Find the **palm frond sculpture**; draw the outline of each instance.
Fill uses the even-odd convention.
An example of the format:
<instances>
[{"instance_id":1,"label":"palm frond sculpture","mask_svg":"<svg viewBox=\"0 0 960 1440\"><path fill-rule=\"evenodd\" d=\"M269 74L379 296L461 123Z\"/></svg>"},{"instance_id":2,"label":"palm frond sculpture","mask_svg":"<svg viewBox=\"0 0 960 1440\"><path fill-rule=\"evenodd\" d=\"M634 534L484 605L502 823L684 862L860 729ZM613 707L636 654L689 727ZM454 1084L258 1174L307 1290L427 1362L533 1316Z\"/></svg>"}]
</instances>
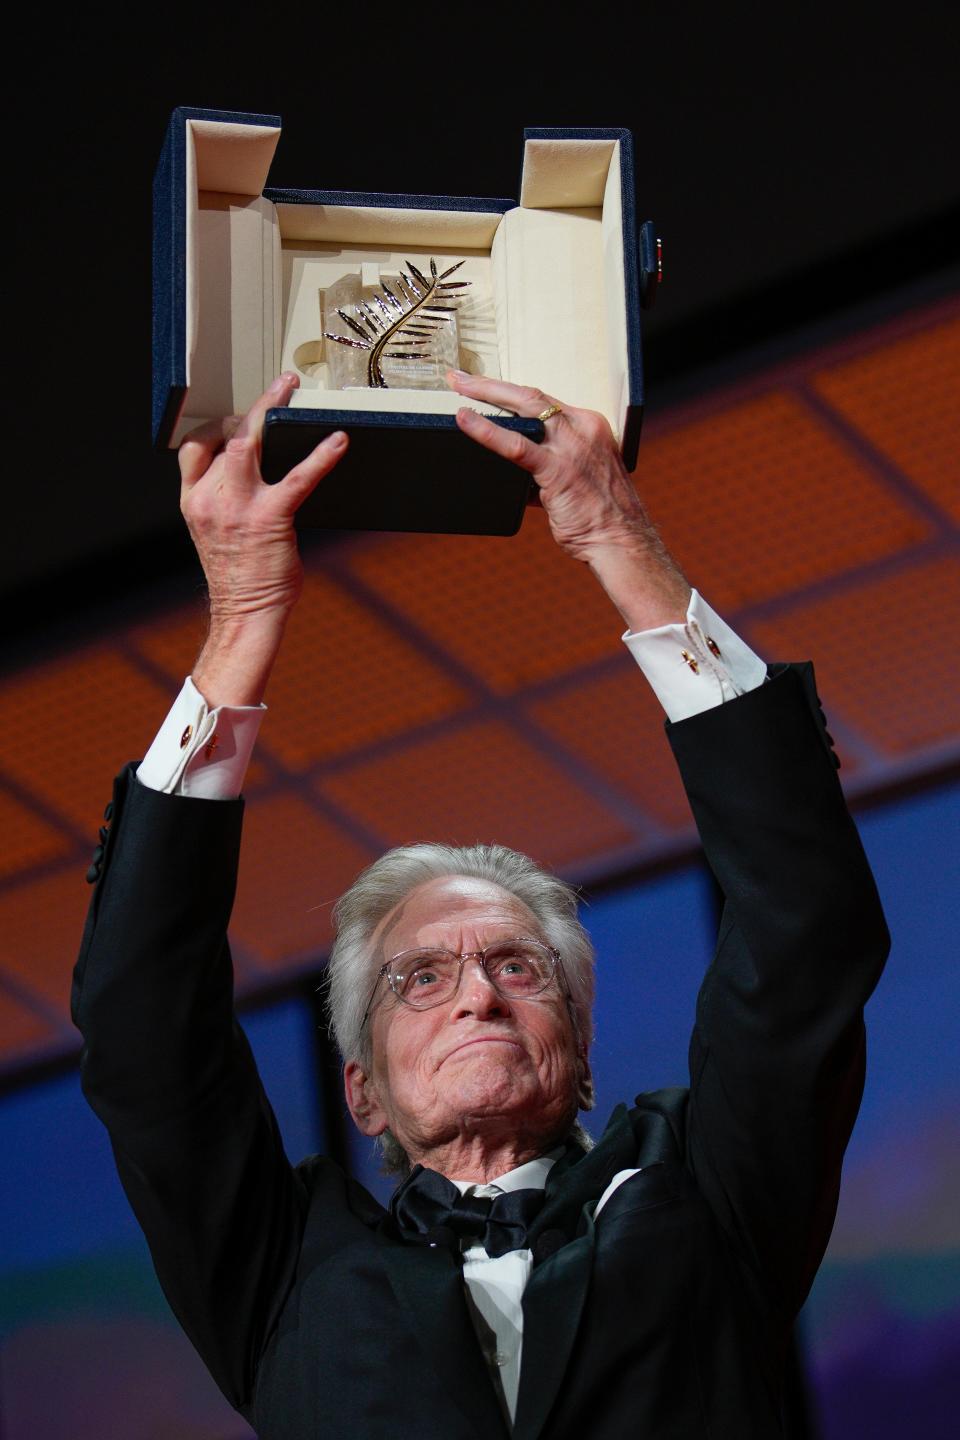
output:
<instances>
[{"instance_id":1,"label":"palm frond sculpture","mask_svg":"<svg viewBox=\"0 0 960 1440\"><path fill-rule=\"evenodd\" d=\"M389 388L380 364L381 359L414 360L428 358L431 337L452 320L457 308L458 292L468 287L472 282L448 280L465 261L460 261L439 274L435 259L431 258L429 279L410 260L405 261L409 274L401 272L393 287L382 281L379 287L384 295L374 294L371 302L362 300L352 308L354 313L339 307L336 312L352 332L353 337L324 330L325 339L368 352L367 383L371 388Z\"/></svg>"}]
</instances>

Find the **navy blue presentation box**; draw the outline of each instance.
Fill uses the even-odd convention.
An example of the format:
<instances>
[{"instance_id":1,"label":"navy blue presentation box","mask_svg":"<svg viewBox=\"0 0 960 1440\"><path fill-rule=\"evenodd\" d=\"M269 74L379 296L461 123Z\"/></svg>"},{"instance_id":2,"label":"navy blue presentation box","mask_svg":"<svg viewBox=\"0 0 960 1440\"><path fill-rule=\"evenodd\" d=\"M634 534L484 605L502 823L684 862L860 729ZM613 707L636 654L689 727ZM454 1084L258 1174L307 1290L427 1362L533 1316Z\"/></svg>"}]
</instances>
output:
<instances>
[{"instance_id":1,"label":"navy blue presentation box","mask_svg":"<svg viewBox=\"0 0 960 1440\"><path fill-rule=\"evenodd\" d=\"M651 223L636 227L632 136L624 129L526 129L519 203L505 199L275 189L266 185L282 122L275 116L178 108L172 115L154 180L153 434L156 447L176 447L185 434L204 421L244 412L280 372L293 369L301 382L289 405L267 413L262 464L265 480L275 482L334 429L346 429L352 440L346 457L303 506L299 522L316 527L507 535L517 533L531 493L530 476L466 438L456 427L455 411L467 402L453 392L405 388L330 388L321 309L325 292L348 272L375 284L411 261L421 270L463 262L456 278L469 280L458 314L462 369L535 387L566 402L605 413L631 470L636 460L643 400L639 309L651 300L657 280L657 244ZM542 423L476 404L486 414L539 442L545 434Z\"/></svg>"}]
</instances>

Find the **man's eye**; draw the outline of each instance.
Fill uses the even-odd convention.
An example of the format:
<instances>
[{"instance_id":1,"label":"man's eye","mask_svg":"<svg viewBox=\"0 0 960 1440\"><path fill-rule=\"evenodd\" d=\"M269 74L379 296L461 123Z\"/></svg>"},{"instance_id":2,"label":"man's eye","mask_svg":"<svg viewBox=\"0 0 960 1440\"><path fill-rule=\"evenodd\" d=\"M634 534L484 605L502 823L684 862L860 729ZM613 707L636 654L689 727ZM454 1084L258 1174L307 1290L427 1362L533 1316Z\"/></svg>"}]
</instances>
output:
<instances>
[{"instance_id":1,"label":"man's eye","mask_svg":"<svg viewBox=\"0 0 960 1440\"><path fill-rule=\"evenodd\" d=\"M495 964L494 968L497 974L517 975L530 973L534 967L530 959L520 954L514 954L502 957Z\"/></svg>"},{"instance_id":2,"label":"man's eye","mask_svg":"<svg viewBox=\"0 0 960 1440\"><path fill-rule=\"evenodd\" d=\"M435 971L420 970L414 973L410 980L412 984L419 987L431 985L436 983L439 977Z\"/></svg>"}]
</instances>

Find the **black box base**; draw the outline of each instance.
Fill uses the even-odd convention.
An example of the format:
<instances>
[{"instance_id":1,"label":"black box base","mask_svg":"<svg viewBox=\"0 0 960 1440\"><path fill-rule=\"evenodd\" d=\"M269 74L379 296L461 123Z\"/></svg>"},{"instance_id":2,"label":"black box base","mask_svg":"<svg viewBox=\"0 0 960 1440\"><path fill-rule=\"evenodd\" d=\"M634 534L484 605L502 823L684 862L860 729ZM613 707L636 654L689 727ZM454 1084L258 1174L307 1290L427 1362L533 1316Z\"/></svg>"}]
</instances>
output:
<instances>
[{"instance_id":1,"label":"black box base","mask_svg":"<svg viewBox=\"0 0 960 1440\"><path fill-rule=\"evenodd\" d=\"M393 414L388 412L314 411L298 408L275 408L267 412L261 470L267 483L276 483L335 430L345 430L350 438L349 450L333 471L323 479L298 512L299 525L318 528L509 536L518 532L534 483L528 473L477 444L459 431L454 417ZM498 417L495 422L540 444L544 437L544 425L538 420Z\"/></svg>"}]
</instances>

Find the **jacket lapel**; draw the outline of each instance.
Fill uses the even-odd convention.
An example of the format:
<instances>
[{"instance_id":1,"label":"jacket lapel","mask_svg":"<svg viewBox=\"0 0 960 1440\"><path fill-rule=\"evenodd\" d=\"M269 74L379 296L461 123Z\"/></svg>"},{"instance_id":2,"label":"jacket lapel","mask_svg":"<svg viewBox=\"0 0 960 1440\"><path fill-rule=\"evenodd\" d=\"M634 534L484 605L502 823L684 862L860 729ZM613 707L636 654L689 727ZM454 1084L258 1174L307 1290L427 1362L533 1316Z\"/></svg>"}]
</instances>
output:
<instances>
[{"instance_id":1,"label":"jacket lapel","mask_svg":"<svg viewBox=\"0 0 960 1440\"><path fill-rule=\"evenodd\" d=\"M513 1440L534 1440L541 1430L561 1386L576 1336L592 1269L593 1247L593 1223L587 1216L587 1233L557 1251L533 1271L523 1296L524 1331L520 1382Z\"/></svg>"},{"instance_id":2,"label":"jacket lapel","mask_svg":"<svg viewBox=\"0 0 960 1440\"><path fill-rule=\"evenodd\" d=\"M491 1378L488 1374L466 1304L460 1267L446 1246L402 1245L380 1230L381 1251L392 1288L423 1348L426 1363L432 1366L466 1418L483 1440L507 1440L507 1433Z\"/></svg>"},{"instance_id":3,"label":"jacket lapel","mask_svg":"<svg viewBox=\"0 0 960 1440\"><path fill-rule=\"evenodd\" d=\"M548 1175L544 1206L529 1233L535 1256L538 1242L553 1235L560 1246L533 1271L523 1296L524 1326L520 1384L513 1440L537 1440L561 1387L576 1338L592 1269L594 1243L593 1206L615 1173L636 1163L637 1143L626 1107L620 1104L614 1112L599 1142L590 1153L571 1146Z\"/></svg>"},{"instance_id":4,"label":"jacket lapel","mask_svg":"<svg viewBox=\"0 0 960 1440\"><path fill-rule=\"evenodd\" d=\"M530 1230L531 1242L536 1253L536 1239L547 1231L562 1231L565 1240L572 1240L580 1226L584 1205L598 1199L609 1182L618 1171L644 1163L637 1159L638 1143L626 1106L621 1104L616 1107L599 1141L591 1151L585 1152L577 1146L571 1146L552 1168L547 1178L544 1206Z\"/></svg>"}]
</instances>

